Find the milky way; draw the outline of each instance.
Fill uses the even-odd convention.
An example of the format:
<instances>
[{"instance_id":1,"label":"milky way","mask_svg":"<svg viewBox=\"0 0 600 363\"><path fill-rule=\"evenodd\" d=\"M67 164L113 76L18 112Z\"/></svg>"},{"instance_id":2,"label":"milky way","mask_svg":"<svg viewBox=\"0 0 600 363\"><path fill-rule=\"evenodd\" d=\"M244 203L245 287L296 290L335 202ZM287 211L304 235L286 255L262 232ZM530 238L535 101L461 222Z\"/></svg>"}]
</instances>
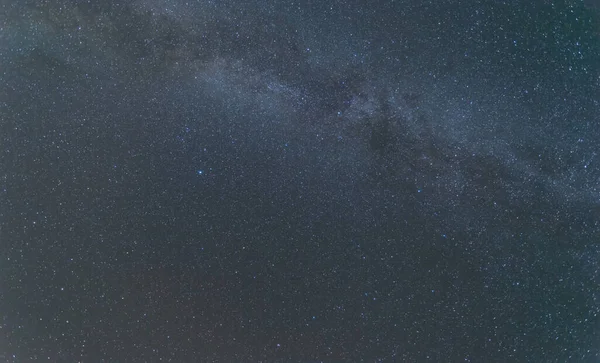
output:
<instances>
[{"instance_id":1,"label":"milky way","mask_svg":"<svg viewBox=\"0 0 600 363\"><path fill-rule=\"evenodd\" d=\"M504 3L484 0L398 1L367 3L356 1L314 2L142 0L126 3L83 4L72 0L50 3L12 2L0 14L0 357L8 361L130 361L273 362L558 361L595 362L599 359L600 157L600 13L586 1Z\"/></svg>"}]
</instances>

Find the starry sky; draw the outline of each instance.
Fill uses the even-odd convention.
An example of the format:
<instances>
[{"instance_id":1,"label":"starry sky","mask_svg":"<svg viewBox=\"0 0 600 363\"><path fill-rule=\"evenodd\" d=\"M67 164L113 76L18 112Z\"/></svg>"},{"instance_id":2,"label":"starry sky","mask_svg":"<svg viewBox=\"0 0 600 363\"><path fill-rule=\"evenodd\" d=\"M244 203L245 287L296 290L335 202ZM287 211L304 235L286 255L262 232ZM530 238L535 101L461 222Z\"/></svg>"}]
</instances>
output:
<instances>
[{"instance_id":1,"label":"starry sky","mask_svg":"<svg viewBox=\"0 0 600 363\"><path fill-rule=\"evenodd\" d=\"M230 0L32 1L0 2L0 361L126 362L599 362L600 348L600 7L593 0L519 1L474 0L318 1Z\"/></svg>"}]
</instances>

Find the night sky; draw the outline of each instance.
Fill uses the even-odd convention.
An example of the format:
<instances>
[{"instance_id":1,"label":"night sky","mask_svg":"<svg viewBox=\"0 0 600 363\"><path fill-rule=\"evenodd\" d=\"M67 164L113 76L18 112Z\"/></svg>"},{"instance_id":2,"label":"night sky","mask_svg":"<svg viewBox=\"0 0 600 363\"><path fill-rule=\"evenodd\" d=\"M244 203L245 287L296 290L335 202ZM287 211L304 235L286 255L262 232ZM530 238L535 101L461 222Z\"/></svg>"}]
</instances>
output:
<instances>
[{"instance_id":1,"label":"night sky","mask_svg":"<svg viewBox=\"0 0 600 363\"><path fill-rule=\"evenodd\" d=\"M151 0L82 2L81 1L2 1L0 5L0 361L119 362L600 362L600 7L591 0L514 0L281 1L263 0Z\"/></svg>"}]
</instances>

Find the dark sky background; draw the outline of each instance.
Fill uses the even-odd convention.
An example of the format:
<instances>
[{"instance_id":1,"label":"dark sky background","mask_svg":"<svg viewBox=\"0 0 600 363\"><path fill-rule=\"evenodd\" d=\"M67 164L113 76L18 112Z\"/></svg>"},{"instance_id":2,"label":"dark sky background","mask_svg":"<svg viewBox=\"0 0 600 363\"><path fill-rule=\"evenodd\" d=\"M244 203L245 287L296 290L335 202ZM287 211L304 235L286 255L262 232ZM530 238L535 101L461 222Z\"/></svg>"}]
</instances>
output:
<instances>
[{"instance_id":1,"label":"dark sky background","mask_svg":"<svg viewBox=\"0 0 600 363\"><path fill-rule=\"evenodd\" d=\"M391 1L144 0L90 3L62 1L1 1L0 6L0 361L115 362L599 362L600 350L600 12L594 1L399 0Z\"/></svg>"}]
</instances>

